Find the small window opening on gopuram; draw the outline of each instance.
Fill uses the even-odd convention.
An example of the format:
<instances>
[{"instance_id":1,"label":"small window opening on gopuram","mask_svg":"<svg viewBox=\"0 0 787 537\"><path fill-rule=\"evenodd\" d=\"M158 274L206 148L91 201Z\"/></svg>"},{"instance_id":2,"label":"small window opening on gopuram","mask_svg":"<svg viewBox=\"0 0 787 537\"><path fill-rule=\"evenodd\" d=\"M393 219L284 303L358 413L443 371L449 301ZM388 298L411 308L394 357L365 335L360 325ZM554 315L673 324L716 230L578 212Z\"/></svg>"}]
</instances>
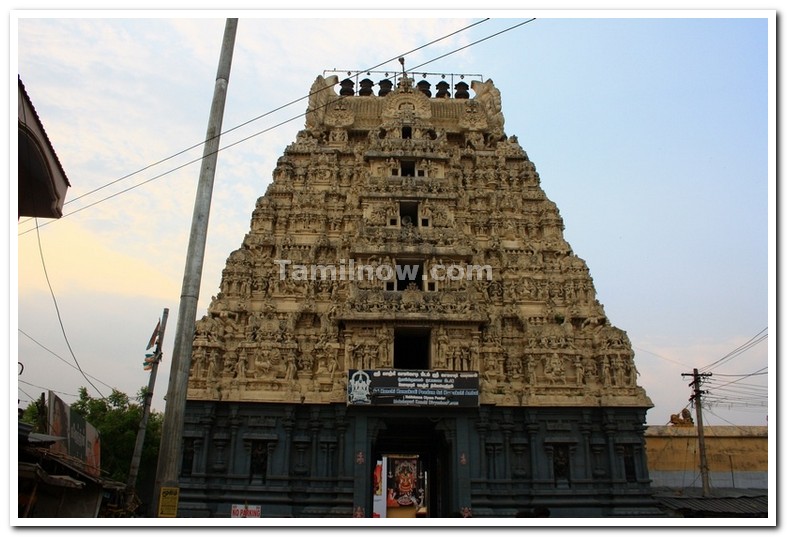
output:
<instances>
[{"instance_id":1,"label":"small window opening on gopuram","mask_svg":"<svg viewBox=\"0 0 787 537\"><path fill-rule=\"evenodd\" d=\"M418 202L402 201L399 204L400 221L403 226L411 225L417 227L419 223L418 212Z\"/></svg>"},{"instance_id":2,"label":"small window opening on gopuram","mask_svg":"<svg viewBox=\"0 0 787 537\"><path fill-rule=\"evenodd\" d=\"M401 327L394 330L394 369L407 369L422 370L429 369L430 349L430 330L427 328L419 328Z\"/></svg>"},{"instance_id":3,"label":"small window opening on gopuram","mask_svg":"<svg viewBox=\"0 0 787 537\"><path fill-rule=\"evenodd\" d=\"M395 268L396 272L396 291L414 290L423 291L423 262L416 260L402 260L397 263Z\"/></svg>"}]
</instances>

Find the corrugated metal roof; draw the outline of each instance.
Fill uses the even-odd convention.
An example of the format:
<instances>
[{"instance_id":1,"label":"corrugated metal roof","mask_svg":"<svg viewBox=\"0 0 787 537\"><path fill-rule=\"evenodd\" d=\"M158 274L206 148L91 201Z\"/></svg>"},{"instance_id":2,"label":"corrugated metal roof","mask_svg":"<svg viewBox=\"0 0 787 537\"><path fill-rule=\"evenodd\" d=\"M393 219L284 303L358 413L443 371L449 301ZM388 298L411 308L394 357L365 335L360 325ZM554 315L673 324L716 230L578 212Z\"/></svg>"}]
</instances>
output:
<instances>
[{"instance_id":1,"label":"corrugated metal roof","mask_svg":"<svg viewBox=\"0 0 787 537\"><path fill-rule=\"evenodd\" d=\"M665 496L656 496L656 500L667 508L682 512L690 512L700 514L727 516L767 516L768 510L768 499L767 493L761 496L717 497L687 497Z\"/></svg>"},{"instance_id":2,"label":"corrugated metal roof","mask_svg":"<svg viewBox=\"0 0 787 537\"><path fill-rule=\"evenodd\" d=\"M49 485L60 487L79 489L84 488L85 483L67 475L52 475L43 470L41 466L35 463L28 463L20 462L18 466L20 478L31 479L37 480Z\"/></svg>"}]
</instances>

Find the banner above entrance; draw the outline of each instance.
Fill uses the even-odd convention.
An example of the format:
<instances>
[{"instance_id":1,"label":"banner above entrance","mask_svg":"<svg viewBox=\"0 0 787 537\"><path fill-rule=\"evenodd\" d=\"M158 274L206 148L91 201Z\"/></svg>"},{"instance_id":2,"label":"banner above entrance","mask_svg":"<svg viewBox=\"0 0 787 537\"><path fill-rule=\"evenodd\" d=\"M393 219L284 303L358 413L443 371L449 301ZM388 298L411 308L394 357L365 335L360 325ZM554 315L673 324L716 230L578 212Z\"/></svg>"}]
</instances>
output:
<instances>
[{"instance_id":1,"label":"banner above entrance","mask_svg":"<svg viewBox=\"0 0 787 537\"><path fill-rule=\"evenodd\" d=\"M441 371L419 370L359 370L349 369L347 405L385 405L408 406L457 407L478 407L479 379L477 371Z\"/></svg>"}]
</instances>

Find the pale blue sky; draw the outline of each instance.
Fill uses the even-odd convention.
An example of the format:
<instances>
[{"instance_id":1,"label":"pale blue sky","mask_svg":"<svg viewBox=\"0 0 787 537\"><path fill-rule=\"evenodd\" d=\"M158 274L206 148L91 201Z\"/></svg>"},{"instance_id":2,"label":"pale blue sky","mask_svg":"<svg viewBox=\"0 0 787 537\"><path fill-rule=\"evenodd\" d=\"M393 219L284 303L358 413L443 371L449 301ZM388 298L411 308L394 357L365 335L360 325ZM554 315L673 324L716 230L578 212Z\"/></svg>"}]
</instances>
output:
<instances>
[{"instance_id":1,"label":"pale blue sky","mask_svg":"<svg viewBox=\"0 0 787 537\"><path fill-rule=\"evenodd\" d=\"M660 426L687 404L691 389L680 374L716 361L769 325L769 204L768 11L759 18L645 18L564 18L561 13L539 14L537 20L423 67L429 72L480 73L501 89L506 134L516 135L540 173L543 190L559 207L573 251L587 261L599 298L613 324L627 331L634 345L641 383L655 403L647 423ZM220 12L211 18L145 19L19 18L17 55L10 62L23 80L72 183L67 201L197 143L204 137L224 21ZM163 307L171 308L167 342L173 339L198 166L194 163L134 190L40 228L41 244L69 339L84 371L131 394L148 381L141 367L144 346ZM444 13L435 16L345 12L326 20L240 17L223 128L235 127L306 94L315 77L325 69L367 68L496 13ZM217 291L226 258L243 240L256 199L264 193L277 158L303 126L303 117L220 152L198 318ZM11 244L12 260L18 245L18 327L57 354L70 361L41 268L36 233L24 222L17 226L12 209ZM61 361L19 333L18 350L26 368L18 394L23 401L41 393L35 385L74 395L85 380ZM407 65L417 65L529 19L529 12L507 13L407 57ZM66 213L202 156L200 148L66 206ZM235 142L305 112L305 100L225 135L222 146ZM712 424L766 424L768 408L730 408L720 405L705 417ZM775 337L728 362L716 373L747 374L765 367ZM160 411L169 368L164 362L155 399ZM760 375L745 382L766 385L769 377ZM12 352L18 328L11 320ZM379 69L399 69L396 60Z\"/></svg>"}]
</instances>

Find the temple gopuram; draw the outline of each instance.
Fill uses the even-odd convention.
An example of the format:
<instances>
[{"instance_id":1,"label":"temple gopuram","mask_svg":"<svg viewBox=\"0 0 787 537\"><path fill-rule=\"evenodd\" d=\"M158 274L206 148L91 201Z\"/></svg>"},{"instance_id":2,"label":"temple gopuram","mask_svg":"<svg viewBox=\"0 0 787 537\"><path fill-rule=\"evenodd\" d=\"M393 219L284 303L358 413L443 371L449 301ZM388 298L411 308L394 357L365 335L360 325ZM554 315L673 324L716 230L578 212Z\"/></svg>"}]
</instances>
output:
<instances>
[{"instance_id":1,"label":"temple gopuram","mask_svg":"<svg viewBox=\"0 0 787 537\"><path fill-rule=\"evenodd\" d=\"M248 233L228 256L219 287L195 331L182 447L179 517L228 517L244 506L260 517L517 517L547 513L552 517L653 516L658 513L652 500L644 446L645 416L652 404L640 385L629 338L607 318L587 266L564 239L561 215L542 189L538 172L515 136L505 133L500 91L490 79L445 74L434 87L403 72L376 81L325 74L311 85L304 127L279 158L269 187L253 209Z\"/></svg>"}]
</instances>

